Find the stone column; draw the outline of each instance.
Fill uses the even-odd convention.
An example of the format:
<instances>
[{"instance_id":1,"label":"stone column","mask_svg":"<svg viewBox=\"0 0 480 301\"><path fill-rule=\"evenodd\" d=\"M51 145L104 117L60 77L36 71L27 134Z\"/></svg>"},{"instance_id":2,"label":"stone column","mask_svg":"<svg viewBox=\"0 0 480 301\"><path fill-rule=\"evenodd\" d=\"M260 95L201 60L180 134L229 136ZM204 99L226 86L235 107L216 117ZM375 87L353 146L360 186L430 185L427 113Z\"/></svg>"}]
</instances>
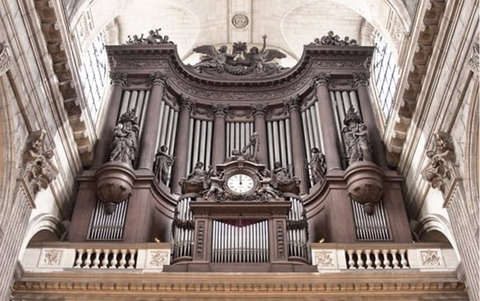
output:
<instances>
[{"instance_id":1,"label":"stone column","mask_svg":"<svg viewBox=\"0 0 480 301\"><path fill-rule=\"evenodd\" d=\"M144 122L142 138L140 144L140 148L141 156L140 154L138 169L152 170L156 149L156 143L159 132L159 127L158 125L161 112L161 105L166 77L162 72L151 72L150 76L152 83L151 93Z\"/></svg>"},{"instance_id":2,"label":"stone column","mask_svg":"<svg viewBox=\"0 0 480 301\"><path fill-rule=\"evenodd\" d=\"M229 105L221 104L212 105L212 112L214 115L213 143L212 152L212 164L214 167L218 164L225 162L225 137L226 135L225 130L226 124L225 119L229 111Z\"/></svg>"},{"instance_id":3,"label":"stone column","mask_svg":"<svg viewBox=\"0 0 480 301\"><path fill-rule=\"evenodd\" d=\"M122 87L126 84L127 80L127 75L124 73L120 73L116 72L110 74L111 79L112 91L110 96L110 100L108 106L108 113L103 124L103 127L99 137L100 138L96 146L96 151L94 160L93 164L93 168L97 168L99 167L108 160L108 156L110 152L111 143L113 138L113 131L115 126L117 122L117 118L121 103L122 93L123 92Z\"/></svg>"},{"instance_id":4,"label":"stone column","mask_svg":"<svg viewBox=\"0 0 480 301\"><path fill-rule=\"evenodd\" d=\"M384 145L381 139L380 133L377 126L375 117L368 89L368 74L364 73L353 73L354 82L357 86L357 91L362 115L364 124L367 126L370 138L371 146L373 151L372 156L373 161L381 168L387 168L386 154Z\"/></svg>"},{"instance_id":5,"label":"stone column","mask_svg":"<svg viewBox=\"0 0 480 301\"><path fill-rule=\"evenodd\" d=\"M251 104L251 110L254 117L255 130L258 134L259 140L259 150L256 158L258 163L263 164L268 166L268 159L267 140L266 117L268 110L268 105L264 104Z\"/></svg>"},{"instance_id":6,"label":"stone column","mask_svg":"<svg viewBox=\"0 0 480 301\"><path fill-rule=\"evenodd\" d=\"M298 177L301 181L300 190L300 194L304 194L308 192L308 176L307 171L305 165L306 156L304 136L300 111L302 103L302 99L298 95L284 102L286 109L290 112L291 128L292 146L292 150L294 169L294 176Z\"/></svg>"},{"instance_id":7,"label":"stone column","mask_svg":"<svg viewBox=\"0 0 480 301\"><path fill-rule=\"evenodd\" d=\"M335 125L336 121L330 96L328 89L328 82L330 78L330 74L323 73L319 73L315 78L316 93L317 101L319 102L318 111L322 125L322 136L325 148L323 151L326 159L327 171L338 169L342 169L342 165L341 162L338 136Z\"/></svg>"},{"instance_id":8,"label":"stone column","mask_svg":"<svg viewBox=\"0 0 480 301\"><path fill-rule=\"evenodd\" d=\"M189 122L190 113L196 104L182 95L180 97L180 111L178 121L177 131L175 143L175 155L176 159L172 171L172 176L171 183L173 183L172 189L174 193L181 193L181 188L179 184L179 181L186 176L187 170L187 160L189 160L188 156Z\"/></svg>"}]
</instances>

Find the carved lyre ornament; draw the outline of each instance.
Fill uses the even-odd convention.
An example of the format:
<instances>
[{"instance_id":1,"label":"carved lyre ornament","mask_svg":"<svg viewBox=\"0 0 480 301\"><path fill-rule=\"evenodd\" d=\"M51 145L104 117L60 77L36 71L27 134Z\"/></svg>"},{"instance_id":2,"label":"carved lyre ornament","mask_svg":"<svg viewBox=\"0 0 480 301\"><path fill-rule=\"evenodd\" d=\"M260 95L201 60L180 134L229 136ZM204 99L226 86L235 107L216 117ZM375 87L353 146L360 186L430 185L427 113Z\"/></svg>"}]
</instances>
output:
<instances>
[{"instance_id":1,"label":"carved lyre ornament","mask_svg":"<svg viewBox=\"0 0 480 301\"><path fill-rule=\"evenodd\" d=\"M20 170L19 180L21 181L29 195L29 197L32 202L39 191L47 188L50 183L55 179L58 172L57 168L52 163L50 160L53 156L53 150L45 150L45 137L46 133L43 129L30 134L27 140L26 148L23 154L23 163Z\"/></svg>"}]
</instances>

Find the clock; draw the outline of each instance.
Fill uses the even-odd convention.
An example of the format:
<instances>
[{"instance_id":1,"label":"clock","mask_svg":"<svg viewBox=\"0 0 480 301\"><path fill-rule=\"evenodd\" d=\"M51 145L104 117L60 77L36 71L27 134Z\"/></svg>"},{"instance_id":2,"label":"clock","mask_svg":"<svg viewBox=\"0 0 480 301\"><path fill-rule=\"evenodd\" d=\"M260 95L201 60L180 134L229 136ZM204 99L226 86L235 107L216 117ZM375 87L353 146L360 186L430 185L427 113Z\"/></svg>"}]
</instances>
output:
<instances>
[{"instance_id":1,"label":"clock","mask_svg":"<svg viewBox=\"0 0 480 301\"><path fill-rule=\"evenodd\" d=\"M253 190L255 186L255 182L253 178L249 175L242 173L236 173L229 177L226 183L227 187L233 192L239 194L245 194Z\"/></svg>"}]
</instances>

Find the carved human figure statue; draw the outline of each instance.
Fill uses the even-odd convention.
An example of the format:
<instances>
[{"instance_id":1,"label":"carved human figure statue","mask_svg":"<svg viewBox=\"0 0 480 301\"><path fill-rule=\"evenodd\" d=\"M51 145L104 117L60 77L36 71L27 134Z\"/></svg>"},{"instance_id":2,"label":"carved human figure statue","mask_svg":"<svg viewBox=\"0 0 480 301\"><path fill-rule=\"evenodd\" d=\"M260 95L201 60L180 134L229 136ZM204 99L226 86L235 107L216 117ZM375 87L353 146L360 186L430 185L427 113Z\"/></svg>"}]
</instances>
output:
<instances>
[{"instance_id":1,"label":"carved human figure statue","mask_svg":"<svg viewBox=\"0 0 480 301\"><path fill-rule=\"evenodd\" d=\"M223 179L222 175L219 175L215 168L210 167L210 170L208 174L208 179L210 187L208 189L204 194L204 199L208 199L211 195L215 195L217 200L219 202L225 193L223 189L220 187L222 187Z\"/></svg>"},{"instance_id":2,"label":"carved human figure statue","mask_svg":"<svg viewBox=\"0 0 480 301\"><path fill-rule=\"evenodd\" d=\"M196 184L205 183L206 177L207 177L207 173L203 168L203 162L197 162L194 169L187 177L186 182L190 184Z\"/></svg>"},{"instance_id":3,"label":"carved human figure statue","mask_svg":"<svg viewBox=\"0 0 480 301\"><path fill-rule=\"evenodd\" d=\"M167 184L168 178L168 171L169 169L173 164L175 158L167 153L168 149L168 147L164 145L162 146L161 146L155 157L155 159L153 167L153 172L155 176L156 181L161 182L165 184Z\"/></svg>"},{"instance_id":4,"label":"carved human figure statue","mask_svg":"<svg viewBox=\"0 0 480 301\"><path fill-rule=\"evenodd\" d=\"M259 150L259 143L260 145L258 134L257 132L254 132L250 137L248 144L243 147L242 152L241 152L244 157L256 162L256 157ZM248 154L247 151L252 148L253 150L253 154Z\"/></svg>"},{"instance_id":5,"label":"carved human figure statue","mask_svg":"<svg viewBox=\"0 0 480 301\"><path fill-rule=\"evenodd\" d=\"M260 173L261 177L261 181L260 182L261 186L259 190L257 191L257 195L259 195L261 199L265 200L269 200L268 199L269 196L274 198L277 199L281 196L281 192L276 190L272 186L272 180L270 176L270 171L266 169L265 169Z\"/></svg>"},{"instance_id":6,"label":"carved human figure statue","mask_svg":"<svg viewBox=\"0 0 480 301\"><path fill-rule=\"evenodd\" d=\"M134 160L137 147L137 135L139 128L137 124L135 114L133 110L130 110L121 116L119 124L114 128L114 139L112 145L112 150L110 154L110 161L119 161L132 165L132 160Z\"/></svg>"},{"instance_id":7,"label":"carved human figure statue","mask_svg":"<svg viewBox=\"0 0 480 301\"><path fill-rule=\"evenodd\" d=\"M368 133L366 125L362 123L361 119L355 111L351 106L344 120L344 124L345 126L342 130L344 137L347 152L349 159L349 164L361 161L372 161L372 154L370 146L370 142Z\"/></svg>"},{"instance_id":8,"label":"carved human figure statue","mask_svg":"<svg viewBox=\"0 0 480 301\"><path fill-rule=\"evenodd\" d=\"M314 184L325 181L326 170L326 166L325 155L321 152L320 152L318 148L314 147L311 150L311 158L308 164L310 166L311 170L312 177Z\"/></svg>"}]
</instances>

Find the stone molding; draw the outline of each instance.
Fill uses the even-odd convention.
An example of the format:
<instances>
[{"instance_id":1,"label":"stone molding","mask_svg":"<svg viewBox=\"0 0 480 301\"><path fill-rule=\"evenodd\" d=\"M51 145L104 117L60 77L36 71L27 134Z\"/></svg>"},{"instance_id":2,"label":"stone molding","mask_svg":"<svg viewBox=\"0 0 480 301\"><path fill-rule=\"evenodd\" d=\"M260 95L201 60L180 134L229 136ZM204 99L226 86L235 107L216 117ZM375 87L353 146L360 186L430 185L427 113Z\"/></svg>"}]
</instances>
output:
<instances>
[{"instance_id":1,"label":"stone molding","mask_svg":"<svg viewBox=\"0 0 480 301\"><path fill-rule=\"evenodd\" d=\"M416 108L424 80L430 63L434 48L434 44L438 34L446 4L444 0L431 0L423 18L423 24L416 45L417 50L414 54L411 62L406 64L405 70L409 71L403 91L400 90L396 93L401 97L397 100L400 104L397 113L391 117L394 121L391 134L387 138L386 144L387 148L387 161L390 166L397 166L399 161ZM412 67L408 68L409 64Z\"/></svg>"},{"instance_id":2,"label":"stone molding","mask_svg":"<svg viewBox=\"0 0 480 301\"><path fill-rule=\"evenodd\" d=\"M85 117L85 110L84 106L79 99L82 95L81 88L77 86L76 82L73 78L71 67L72 62L65 46L65 40L62 34L59 24L59 17L56 12L54 5L51 1L34 1L36 11L40 20L41 27L47 48L48 53L50 54L53 71L58 79L57 85L63 98L63 104L68 116L70 125L74 133L73 137L77 145L77 148L83 165L88 166L92 164L93 160L93 153L94 135L88 127L85 120L90 119Z\"/></svg>"},{"instance_id":3,"label":"stone molding","mask_svg":"<svg viewBox=\"0 0 480 301\"><path fill-rule=\"evenodd\" d=\"M0 76L4 75L11 67L12 63L10 57L9 49L6 43L4 42L0 42Z\"/></svg>"}]
</instances>

